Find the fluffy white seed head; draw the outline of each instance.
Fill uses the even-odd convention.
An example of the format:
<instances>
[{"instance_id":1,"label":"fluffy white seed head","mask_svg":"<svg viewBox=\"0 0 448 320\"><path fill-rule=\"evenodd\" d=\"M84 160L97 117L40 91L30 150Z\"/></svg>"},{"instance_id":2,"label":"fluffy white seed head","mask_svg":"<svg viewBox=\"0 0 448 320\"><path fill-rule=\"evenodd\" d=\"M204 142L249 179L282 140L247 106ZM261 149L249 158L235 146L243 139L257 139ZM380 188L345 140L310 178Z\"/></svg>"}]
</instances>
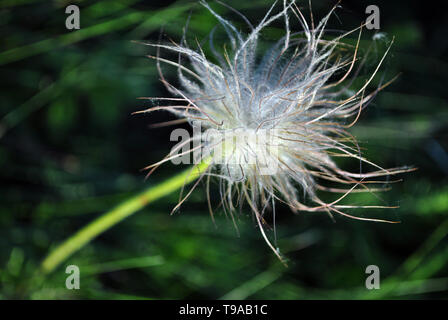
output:
<instances>
[{"instance_id":1,"label":"fluffy white seed head","mask_svg":"<svg viewBox=\"0 0 448 320\"><path fill-rule=\"evenodd\" d=\"M160 71L162 81L175 98L165 98L175 103L165 106L158 106L142 111L147 112L165 109L185 119L193 125L200 127L201 135L192 136L189 152L196 153L199 149L199 159L210 161L210 167L200 178L207 176L207 188L212 175L218 176L225 208L230 212L234 210L236 202L247 201L252 209L265 239L274 250L263 231L265 209L274 206L276 201L284 202L295 211L320 211L350 216L341 210L350 207L338 204L351 191L370 191L366 184L369 178L389 175L409 170L405 168L383 169L362 157L356 140L345 130L355 123L362 109L382 87L370 93L365 92L387 53L383 56L374 72L361 88L353 91L351 84L356 75L358 55L358 47L362 26L330 40L324 38L326 24L336 7L331 10L316 26L312 20L309 24L295 3L285 0L278 13L274 14L275 8L274 4L256 27L243 17L251 31L247 36L218 14L206 2L201 2L217 20L229 36L229 43L219 52L213 45L213 30L210 37L210 48L217 63L211 63L198 44L192 49L183 38L180 44L147 44L157 48L158 54L156 58L160 70L160 62L176 65L181 88L177 88L168 83ZM260 56L256 53L261 30L279 18L285 21L285 35ZM377 168L371 173L352 173L339 168L334 161L334 157L350 157ZM316 193L317 189L342 193L341 197L330 203L324 203ZM166 60L158 55L161 48L180 54L177 61ZM350 33L358 36L358 42L355 46L342 43L343 38ZM302 26L301 32L291 32L292 18ZM179 155L173 150L167 158L151 166L153 168ZM325 187L325 181L345 184L345 188ZM315 205L311 206L303 204L309 198ZM362 220L380 220L355 217Z\"/></svg>"}]
</instances>

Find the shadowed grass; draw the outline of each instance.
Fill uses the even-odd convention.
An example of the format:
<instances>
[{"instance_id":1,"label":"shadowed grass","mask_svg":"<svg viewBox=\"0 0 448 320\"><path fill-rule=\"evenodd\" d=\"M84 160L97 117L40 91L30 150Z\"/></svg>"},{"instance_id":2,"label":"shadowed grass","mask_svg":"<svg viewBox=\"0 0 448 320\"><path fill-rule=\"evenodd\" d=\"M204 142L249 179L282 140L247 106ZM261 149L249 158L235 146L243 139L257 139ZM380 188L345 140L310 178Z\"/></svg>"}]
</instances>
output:
<instances>
[{"instance_id":1,"label":"shadowed grass","mask_svg":"<svg viewBox=\"0 0 448 320\"><path fill-rule=\"evenodd\" d=\"M129 216L141 209L148 204L179 189L187 183L193 181L208 168L208 164L204 162L177 175L155 186L120 204L113 209L92 222L72 236L53 250L44 260L41 265L41 270L45 273L50 273L61 263L96 237Z\"/></svg>"}]
</instances>

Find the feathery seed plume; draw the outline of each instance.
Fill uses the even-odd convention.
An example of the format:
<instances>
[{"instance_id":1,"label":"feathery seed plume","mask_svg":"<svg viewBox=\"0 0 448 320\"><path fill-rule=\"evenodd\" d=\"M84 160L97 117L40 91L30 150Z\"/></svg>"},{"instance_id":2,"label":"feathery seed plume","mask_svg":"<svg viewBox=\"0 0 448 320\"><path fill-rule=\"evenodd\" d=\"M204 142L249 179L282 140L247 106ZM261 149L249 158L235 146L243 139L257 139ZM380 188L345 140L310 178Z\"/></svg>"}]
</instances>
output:
<instances>
[{"instance_id":1,"label":"feathery seed plume","mask_svg":"<svg viewBox=\"0 0 448 320\"><path fill-rule=\"evenodd\" d=\"M237 203L247 202L254 214L263 237L275 254L282 259L278 250L272 245L264 231L264 215L268 208L275 212L276 201L287 204L293 211L324 212L364 220L390 222L383 220L358 217L347 214L344 209L369 207L343 205L339 203L351 192L374 191L368 184L377 182L370 179L413 170L405 167L384 169L363 157L355 139L347 130L356 123L362 110L387 83L367 94L366 89L379 69L389 50L389 46L371 75L360 88L354 91L350 86L357 75L358 50L362 26L329 40L324 38L326 25L337 5L315 26L312 14L309 22L294 1L284 0L278 13L273 13L277 5L273 4L258 25L253 26L246 17L232 8L245 22L250 30L246 36L232 24L214 11L205 1L201 1L227 33L229 43L220 53L213 44L214 29L210 35L210 49L217 63L210 62L199 44L195 50L189 46L184 36L179 44L146 44L158 49L156 59L162 82L175 98L143 98L155 101L173 102L165 106L156 106L139 112L166 110L188 121L191 125L200 127L200 132L177 146L161 161L147 167L151 172L161 164L187 154L195 154L196 161L208 161L210 165L176 207L181 205L202 179L206 176L207 196L211 213L209 186L211 177L215 175L219 179L223 208L233 216ZM261 31L279 18L284 21L285 35L269 48L260 58L256 53ZM339 167L333 159L337 157L349 157L375 168L372 172L349 172ZM180 89L169 83L161 71L160 62L176 66ZM323 202L317 194L318 190L343 194L330 203ZM180 57L174 61L160 57L161 48L176 53ZM345 36L357 33L357 43L353 46L342 42ZM296 33L291 30L293 19L301 25L302 30ZM339 183L347 187L326 186L324 182Z\"/></svg>"}]
</instances>

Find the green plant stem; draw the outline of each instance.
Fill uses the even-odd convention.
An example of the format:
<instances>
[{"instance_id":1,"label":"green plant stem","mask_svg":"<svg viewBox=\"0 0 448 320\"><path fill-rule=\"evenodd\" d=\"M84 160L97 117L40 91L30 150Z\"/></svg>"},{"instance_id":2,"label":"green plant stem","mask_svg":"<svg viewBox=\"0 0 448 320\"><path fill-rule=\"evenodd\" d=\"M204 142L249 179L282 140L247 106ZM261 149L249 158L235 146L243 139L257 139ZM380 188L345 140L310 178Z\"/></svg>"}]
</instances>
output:
<instances>
[{"instance_id":1,"label":"green plant stem","mask_svg":"<svg viewBox=\"0 0 448 320\"><path fill-rule=\"evenodd\" d=\"M209 163L205 161L176 175L153 187L151 187L139 194L127 200L90 223L54 249L44 260L41 265L41 270L46 274L51 272L61 263L96 237L129 216L143 208L146 205L177 190L186 184L192 182L208 169Z\"/></svg>"}]
</instances>

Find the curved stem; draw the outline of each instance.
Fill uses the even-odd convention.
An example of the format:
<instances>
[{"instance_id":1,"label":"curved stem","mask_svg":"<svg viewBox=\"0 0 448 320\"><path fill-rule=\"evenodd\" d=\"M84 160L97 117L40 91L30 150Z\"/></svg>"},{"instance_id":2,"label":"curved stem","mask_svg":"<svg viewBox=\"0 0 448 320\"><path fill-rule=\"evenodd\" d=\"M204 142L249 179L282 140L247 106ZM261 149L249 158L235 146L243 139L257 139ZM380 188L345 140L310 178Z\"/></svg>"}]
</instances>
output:
<instances>
[{"instance_id":1,"label":"curved stem","mask_svg":"<svg viewBox=\"0 0 448 320\"><path fill-rule=\"evenodd\" d=\"M206 171L209 166L209 162L202 162L194 167L190 168L171 178L153 187L151 187L137 195L127 200L90 223L77 232L54 249L43 261L41 265L41 270L44 273L50 273L61 263L96 237L124 219L141 209L147 204L167 195L180 188L184 185L193 181Z\"/></svg>"}]
</instances>

